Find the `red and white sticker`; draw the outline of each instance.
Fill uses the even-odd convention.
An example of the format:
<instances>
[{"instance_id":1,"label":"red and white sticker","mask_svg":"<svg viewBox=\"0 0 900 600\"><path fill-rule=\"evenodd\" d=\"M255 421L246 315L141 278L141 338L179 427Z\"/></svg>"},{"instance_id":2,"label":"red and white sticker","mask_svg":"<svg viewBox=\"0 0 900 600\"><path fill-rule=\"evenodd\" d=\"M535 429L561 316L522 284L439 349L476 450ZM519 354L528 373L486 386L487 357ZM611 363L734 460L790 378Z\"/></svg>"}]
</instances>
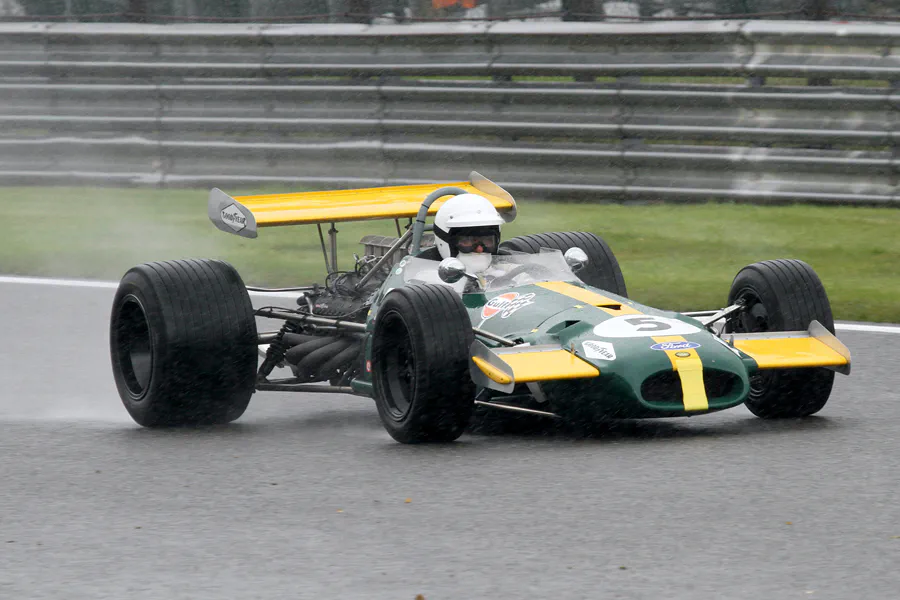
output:
<instances>
[{"instance_id":1,"label":"red and white sticker","mask_svg":"<svg viewBox=\"0 0 900 600\"><path fill-rule=\"evenodd\" d=\"M370 360L367 360L366 363L366 371L370 373L372 370L372 364Z\"/></svg>"},{"instance_id":2,"label":"red and white sticker","mask_svg":"<svg viewBox=\"0 0 900 600\"><path fill-rule=\"evenodd\" d=\"M489 319L499 314L502 319L507 318L521 308L534 303L535 292L521 295L517 292L508 292L500 295L493 298L483 307L481 315L483 320Z\"/></svg>"}]
</instances>

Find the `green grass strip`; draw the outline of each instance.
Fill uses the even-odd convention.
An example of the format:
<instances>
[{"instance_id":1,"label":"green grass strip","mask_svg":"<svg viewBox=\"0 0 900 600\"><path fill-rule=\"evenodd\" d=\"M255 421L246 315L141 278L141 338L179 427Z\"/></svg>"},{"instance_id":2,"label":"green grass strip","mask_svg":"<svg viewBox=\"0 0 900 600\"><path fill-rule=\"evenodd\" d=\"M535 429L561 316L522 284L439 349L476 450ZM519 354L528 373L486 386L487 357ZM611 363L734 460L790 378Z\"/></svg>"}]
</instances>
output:
<instances>
[{"instance_id":1,"label":"green grass strip","mask_svg":"<svg viewBox=\"0 0 900 600\"><path fill-rule=\"evenodd\" d=\"M723 307L733 277L744 265L763 259L796 258L810 262L823 280L837 319L900 322L900 211L883 208L714 204L687 205L655 204L631 205L521 201L518 221L503 228L504 237L536 232L576 230L592 231L606 238L620 261L631 297L639 302L674 310L697 310ZM301 226L263 229L255 241L219 232L207 219L205 190L27 188L0 188L0 201L7 226L0 240L0 273L93 278L117 280L132 265L148 261L188 257L220 258L235 264L248 284L280 286L323 281L325 270L315 226ZM341 268L352 268L352 254L363 252L358 240L367 233L394 235L393 221L338 224ZM228 190L235 194L255 192Z\"/></svg>"}]
</instances>

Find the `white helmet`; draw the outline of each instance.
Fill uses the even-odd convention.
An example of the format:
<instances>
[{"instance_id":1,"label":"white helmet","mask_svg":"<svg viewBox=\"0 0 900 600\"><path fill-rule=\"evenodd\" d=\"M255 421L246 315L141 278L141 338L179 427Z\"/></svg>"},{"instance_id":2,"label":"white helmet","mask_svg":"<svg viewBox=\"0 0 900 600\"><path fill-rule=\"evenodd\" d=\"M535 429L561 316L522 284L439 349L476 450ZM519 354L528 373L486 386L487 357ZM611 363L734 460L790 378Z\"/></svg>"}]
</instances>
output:
<instances>
[{"instance_id":1,"label":"white helmet","mask_svg":"<svg viewBox=\"0 0 900 600\"><path fill-rule=\"evenodd\" d=\"M437 212L434 221L435 244L443 258L458 257L466 266L467 270L474 272L482 272L490 266L493 254L497 253L500 240L500 225L505 221L490 201L479 195L467 193L458 195L446 201Z\"/></svg>"}]
</instances>

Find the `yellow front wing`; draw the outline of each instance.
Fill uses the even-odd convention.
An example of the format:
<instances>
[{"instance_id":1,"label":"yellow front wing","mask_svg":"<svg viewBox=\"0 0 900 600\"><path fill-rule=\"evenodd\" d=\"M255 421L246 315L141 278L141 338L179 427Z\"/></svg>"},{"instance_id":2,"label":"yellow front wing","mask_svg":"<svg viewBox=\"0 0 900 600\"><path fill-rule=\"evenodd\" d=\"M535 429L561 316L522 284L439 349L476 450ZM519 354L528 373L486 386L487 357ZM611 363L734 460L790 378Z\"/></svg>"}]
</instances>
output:
<instances>
[{"instance_id":1,"label":"yellow front wing","mask_svg":"<svg viewBox=\"0 0 900 600\"><path fill-rule=\"evenodd\" d=\"M511 392L515 384L555 380L589 378L597 377L600 373L596 367L557 345L520 346L497 348L489 348L477 340L472 344L470 374L478 385L505 392Z\"/></svg>"},{"instance_id":2,"label":"yellow front wing","mask_svg":"<svg viewBox=\"0 0 900 600\"><path fill-rule=\"evenodd\" d=\"M813 321L810 325L808 331L751 333L747 334L727 334L723 336L726 342L755 360L759 369L778 369L812 367L828 367L845 374L850 374L851 358L849 349L826 328L817 321Z\"/></svg>"}]
</instances>

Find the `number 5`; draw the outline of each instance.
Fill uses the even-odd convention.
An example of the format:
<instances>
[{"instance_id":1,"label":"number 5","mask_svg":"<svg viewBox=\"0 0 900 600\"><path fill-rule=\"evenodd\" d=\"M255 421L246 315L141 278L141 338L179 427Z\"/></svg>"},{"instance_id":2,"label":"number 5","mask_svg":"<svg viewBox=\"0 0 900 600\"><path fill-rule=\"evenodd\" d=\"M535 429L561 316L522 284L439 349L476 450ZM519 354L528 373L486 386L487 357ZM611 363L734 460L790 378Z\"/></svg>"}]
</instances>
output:
<instances>
[{"instance_id":1,"label":"number 5","mask_svg":"<svg viewBox=\"0 0 900 600\"><path fill-rule=\"evenodd\" d=\"M657 320L651 316L645 317L636 317L625 319L625 322L634 327L637 331L644 332L656 332L671 329L669 324Z\"/></svg>"}]
</instances>

